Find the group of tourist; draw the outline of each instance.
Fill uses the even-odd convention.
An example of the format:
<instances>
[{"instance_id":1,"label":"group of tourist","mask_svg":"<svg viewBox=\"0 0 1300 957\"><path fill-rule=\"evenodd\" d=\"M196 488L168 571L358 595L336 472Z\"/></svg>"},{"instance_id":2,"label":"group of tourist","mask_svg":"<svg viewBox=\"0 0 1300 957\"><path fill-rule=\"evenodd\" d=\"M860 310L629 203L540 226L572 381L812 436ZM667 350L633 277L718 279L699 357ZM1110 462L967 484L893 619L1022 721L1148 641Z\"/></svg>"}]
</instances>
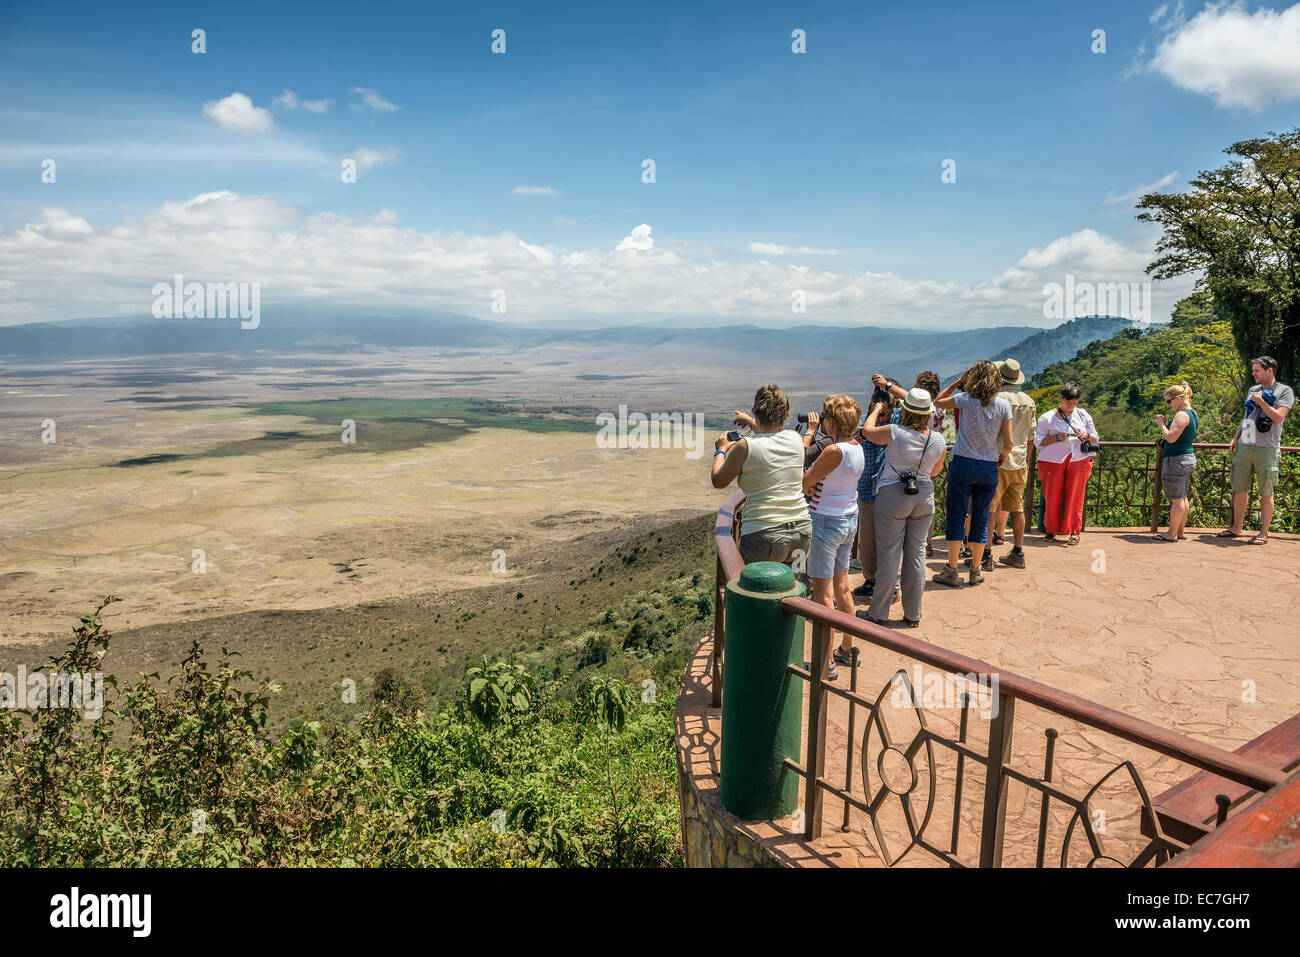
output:
<instances>
[{"instance_id":1,"label":"group of tourist","mask_svg":"<svg viewBox=\"0 0 1300 957\"><path fill-rule=\"evenodd\" d=\"M1057 406L1039 416L1017 360L979 361L943 390L935 372L922 372L911 390L877 373L872 404L865 411L850 395L827 395L820 412L809 415L806 434L785 427L791 411L785 393L773 384L758 389L750 413L736 412L736 423L749 434L717 437L711 479L717 489L736 481L746 496L738 542L742 560L805 564L815 601L853 615L855 597L870 600L856 615L883 625L894 602L901 600L904 626L918 627L935 512L934 479L948 465L944 531L947 559L932 581L953 588L962 584L959 562L966 558L968 585L979 585L993 568L992 545L1004 544L1007 521L1011 522L1012 548L997 560L1010 568L1026 568L1024 495L1028 480L1028 443L1034 443L1044 504L1044 539L1077 546L1082 529L1085 492L1100 441L1092 416L1079 405L1081 391L1073 382L1060 387ZM1251 363L1256 384L1247 395L1245 416L1232 442L1233 523L1220 537L1239 537L1252 479L1259 475L1262 529L1252 542L1266 542L1279 466L1281 425L1294 401L1294 391L1276 380L1277 362L1265 355ZM1164 391L1170 415L1155 414L1163 448L1162 488L1171 502L1169 531L1156 537L1169 543L1183 539L1195 456L1191 448L1200 425L1188 383ZM837 665L851 662L851 638L847 633L828 664L827 678L837 678ZM855 543L864 581L856 590L849 587L850 555ZM942 427L949 410L955 416L955 441L949 451Z\"/></svg>"}]
</instances>

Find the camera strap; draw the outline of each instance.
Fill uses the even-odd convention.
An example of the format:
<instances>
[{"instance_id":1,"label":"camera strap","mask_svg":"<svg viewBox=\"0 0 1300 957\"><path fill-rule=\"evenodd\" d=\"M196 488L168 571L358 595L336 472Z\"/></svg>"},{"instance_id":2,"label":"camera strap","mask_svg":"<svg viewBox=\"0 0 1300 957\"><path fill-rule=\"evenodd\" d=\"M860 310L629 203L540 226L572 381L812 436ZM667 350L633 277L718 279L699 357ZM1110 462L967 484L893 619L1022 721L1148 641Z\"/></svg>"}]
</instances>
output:
<instances>
[{"instance_id":1,"label":"camera strap","mask_svg":"<svg viewBox=\"0 0 1300 957\"><path fill-rule=\"evenodd\" d=\"M922 451L921 456L914 474L919 473L923 465L930 441L933 438L934 430L930 429L927 435L925 444ZM900 479L903 477L903 473L899 473L897 469L892 462L889 462L891 468Z\"/></svg>"}]
</instances>

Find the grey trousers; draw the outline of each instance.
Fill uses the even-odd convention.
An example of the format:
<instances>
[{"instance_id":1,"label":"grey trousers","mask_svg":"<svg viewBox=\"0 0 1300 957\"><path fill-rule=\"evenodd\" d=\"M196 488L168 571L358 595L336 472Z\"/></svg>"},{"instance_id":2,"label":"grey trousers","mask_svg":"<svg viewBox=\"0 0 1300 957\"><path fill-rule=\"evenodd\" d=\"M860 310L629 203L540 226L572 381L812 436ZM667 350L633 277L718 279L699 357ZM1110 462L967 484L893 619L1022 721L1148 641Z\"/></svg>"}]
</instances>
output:
<instances>
[{"instance_id":1,"label":"grey trousers","mask_svg":"<svg viewBox=\"0 0 1300 957\"><path fill-rule=\"evenodd\" d=\"M904 617L919 622L926 574L925 545L930 531L934 510L934 488L931 482L918 483L918 495L906 495L901 484L885 485L878 491L874 506L874 526L877 549L877 580L869 612L875 619L888 620L894 587L900 577Z\"/></svg>"}]
</instances>

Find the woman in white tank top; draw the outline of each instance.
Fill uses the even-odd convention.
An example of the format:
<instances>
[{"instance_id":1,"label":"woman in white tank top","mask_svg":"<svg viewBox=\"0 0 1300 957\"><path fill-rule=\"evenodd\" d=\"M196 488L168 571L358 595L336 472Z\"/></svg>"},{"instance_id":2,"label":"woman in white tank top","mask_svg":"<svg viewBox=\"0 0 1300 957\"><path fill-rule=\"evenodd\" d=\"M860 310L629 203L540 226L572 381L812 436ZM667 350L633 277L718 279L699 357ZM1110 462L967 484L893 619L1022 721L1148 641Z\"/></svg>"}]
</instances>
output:
<instances>
[{"instance_id":1,"label":"woman in white tank top","mask_svg":"<svg viewBox=\"0 0 1300 957\"><path fill-rule=\"evenodd\" d=\"M836 442L821 453L804 476L803 489L809 500L808 508L812 522L812 538L806 567L813 584L814 600L852 616L854 608L848 576L849 555L857 530L857 484L864 466L864 454L860 445L851 440L861 416L860 404L846 395L831 395L824 401L821 416L822 429ZM828 662L827 679L835 680L838 674L833 660ZM845 634L843 643L850 644L850 637Z\"/></svg>"}]
</instances>

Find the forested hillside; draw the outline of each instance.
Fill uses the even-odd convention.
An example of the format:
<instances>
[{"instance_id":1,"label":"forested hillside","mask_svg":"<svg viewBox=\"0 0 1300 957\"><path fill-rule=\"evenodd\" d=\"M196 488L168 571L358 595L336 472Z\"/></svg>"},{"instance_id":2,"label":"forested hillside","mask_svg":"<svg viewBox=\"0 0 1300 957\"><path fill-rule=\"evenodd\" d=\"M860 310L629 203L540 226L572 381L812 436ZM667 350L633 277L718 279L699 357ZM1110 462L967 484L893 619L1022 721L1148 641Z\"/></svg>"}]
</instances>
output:
<instances>
[{"instance_id":1,"label":"forested hillside","mask_svg":"<svg viewBox=\"0 0 1300 957\"><path fill-rule=\"evenodd\" d=\"M1109 337L1124 329L1133 328L1131 320L1112 316L1088 316L1067 321L1052 329L1044 330L1030 336L1006 350L1006 355L1016 358L1027 376L1033 376L1047 367L1073 355L1095 341Z\"/></svg>"},{"instance_id":2,"label":"forested hillside","mask_svg":"<svg viewBox=\"0 0 1300 957\"><path fill-rule=\"evenodd\" d=\"M1252 381L1247 363L1241 359L1230 322L1214 308L1207 293L1199 293L1179 301L1168 325L1144 330L1125 328L1109 338L1092 342L1071 359L1051 365L1032 378L1031 388L1041 413L1055 406L1060 385L1074 380L1082 389L1082 405L1092 413L1104 441L1154 441L1158 434L1153 422L1153 413L1164 410L1163 391L1171 385L1187 381L1194 390L1194 405L1201 417L1200 441L1229 442L1240 421L1245 390ZM1283 439L1294 445L1300 428L1300 417L1287 420Z\"/></svg>"}]
</instances>

